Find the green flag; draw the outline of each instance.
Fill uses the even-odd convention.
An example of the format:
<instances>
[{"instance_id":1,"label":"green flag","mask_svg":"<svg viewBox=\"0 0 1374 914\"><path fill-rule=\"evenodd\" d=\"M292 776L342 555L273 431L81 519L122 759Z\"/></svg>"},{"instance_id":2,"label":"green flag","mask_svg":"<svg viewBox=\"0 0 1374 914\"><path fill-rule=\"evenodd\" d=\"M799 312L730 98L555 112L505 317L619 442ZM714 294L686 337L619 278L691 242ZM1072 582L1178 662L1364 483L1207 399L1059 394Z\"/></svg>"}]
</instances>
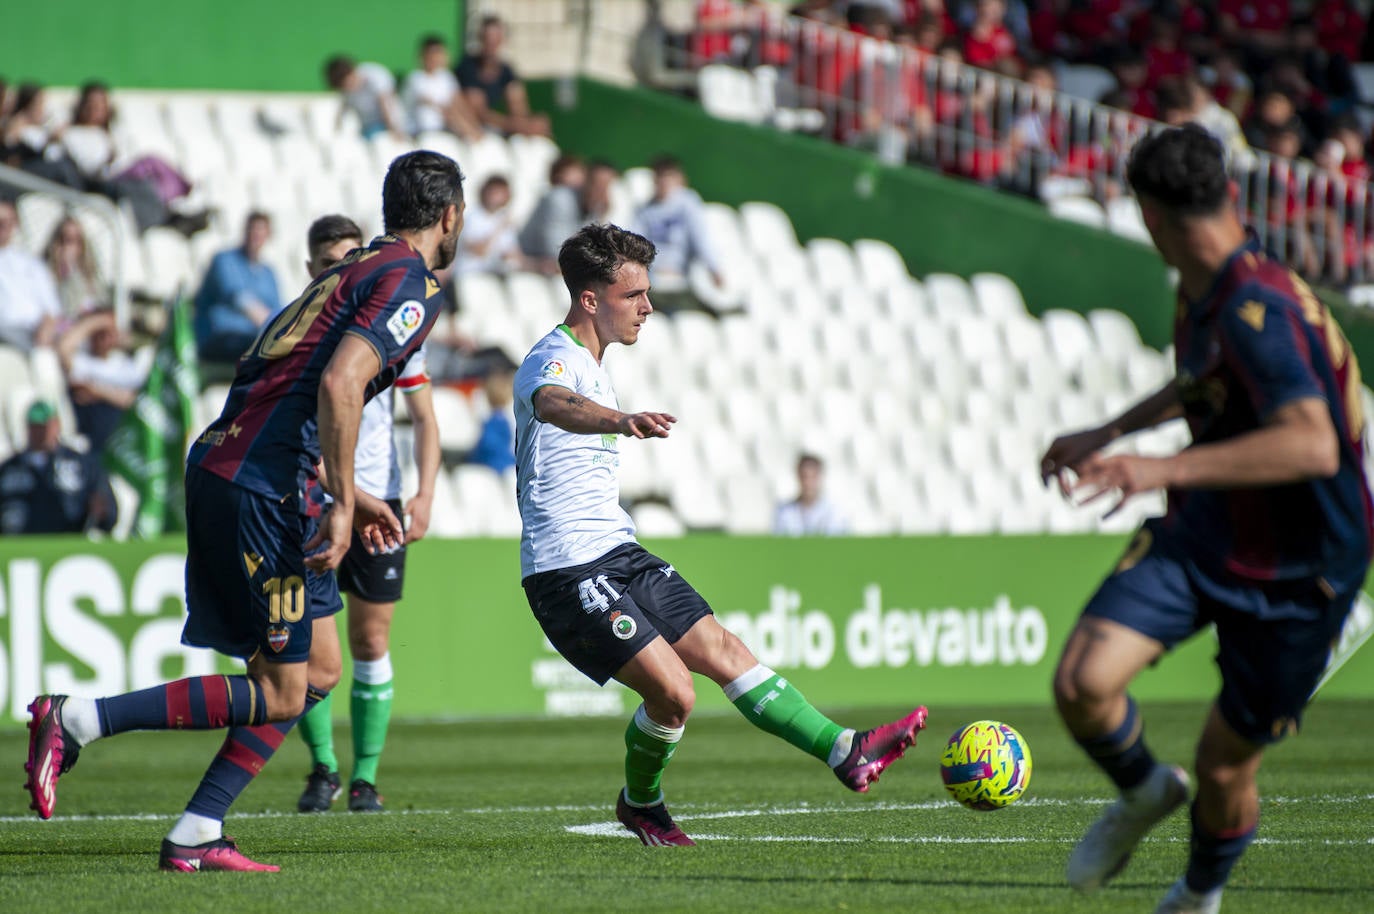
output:
<instances>
[{"instance_id":1,"label":"green flag","mask_svg":"<svg viewBox=\"0 0 1374 914\"><path fill-rule=\"evenodd\" d=\"M185 457L188 447L188 436L195 433L194 405L200 389L189 301L179 300L171 307L167 325L158 343L156 355L145 386L106 443L103 456L106 469L128 482L139 495L137 517L132 529L135 536L148 539L169 530L185 529L183 480Z\"/></svg>"}]
</instances>

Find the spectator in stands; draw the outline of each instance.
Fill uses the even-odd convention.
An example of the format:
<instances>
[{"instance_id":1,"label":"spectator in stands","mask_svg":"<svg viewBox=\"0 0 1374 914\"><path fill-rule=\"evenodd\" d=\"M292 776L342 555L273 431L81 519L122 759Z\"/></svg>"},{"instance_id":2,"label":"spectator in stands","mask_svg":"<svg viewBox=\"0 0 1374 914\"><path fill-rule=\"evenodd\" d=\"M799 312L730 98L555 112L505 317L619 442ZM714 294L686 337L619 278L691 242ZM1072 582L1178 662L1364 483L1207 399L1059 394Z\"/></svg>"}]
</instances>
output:
<instances>
[{"instance_id":1,"label":"spectator in stands","mask_svg":"<svg viewBox=\"0 0 1374 914\"><path fill-rule=\"evenodd\" d=\"M1010 129L1007 153L1014 167L1026 174L1028 187L1037 188L1043 178L1053 173L1058 166L1065 148L1066 125L1062 117L1054 113L1053 102L1057 84L1053 69L1046 64L1038 63L1027 67L1025 80L1034 90L1028 110L1014 121Z\"/></svg>"},{"instance_id":2,"label":"spectator in stands","mask_svg":"<svg viewBox=\"0 0 1374 914\"><path fill-rule=\"evenodd\" d=\"M772 532L781 536L829 535L842 535L848 532L848 523L836 506L824 496L822 489L824 467L820 458L812 454L801 454L797 463L798 495L796 499L780 504L776 509Z\"/></svg>"},{"instance_id":3,"label":"spectator in stands","mask_svg":"<svg viewBox=\"0 0 1374 914\"><path fill-rule=\"evenodd\" d=\"M719 254L706 228L703 202L699 194L689 186L680 161L671 155L659 155L651 164L654 180L654 194L636 214L633 230L652 241L658 250L649 276L655 292L655 306L666 312L681 308L702 306L690 291L689 276L692 265L699 261L705 265L717 287L723 286L725 281Z\"/></svg>"},{"instance_id":4,"label":"spectator in stands","mask_svg":"<svg viewBox=\"0 0 1374 914\"><path fill-rule=\"evenodd\" d=\"M476 204L467 208L454 269L459 274L483 272L503 274L520 268L522 260L510 209L511 193L509 182L503 175L493 175L482 184Z\"/></svg>"},{"instance_id":5,"label":"spectator in stands","mask_svg":"<svg viewBox=\"0 0 1374 914\"><path fill-rule=\"evenodd\" d=\"M146 373L130 355L111 310L89 312L76 320L58 339L57 349L67 380L74 408L78 432L88 439L90 453L99 453L124 414L133 404L146 379Z\"/></svg>"},{"instance_id":6,"label":"spectator in stands","mask_svg":"<svg viewBox=\"0 0 1374 914\"><path fill-rule=\"evenodd\" d=\"M1299 150L1304 146L1305 130L1297 114L1293 100L1285 93L1276 89L1270 89L1260 95L1251 118L1244 128L1245 138L1252 147L1276 154L1278 143L1276 139L1282 131L1291 131L1297 135Z\"/></svg>"},{"instance_id":7,"label":"spectator in stands","mask_svg":"<svg viewBox=\"0 0 1374 914\"><path fill-rule=\"evenodd\" d=\"M478 31L479 43L477 51L466 55L454 71L469 103L483 124L507 135L517 134L549 136L551 132L549 118L545 115L531 112L524 84L502 54L505 37L505 25L499 17L490 14L482 19Z\"/></svg>"},{"instance_id":8,"label":"spectator in stands","mask_svg":"<svg viewBox=\"0 0 1374 914\"><path fill-rule=\"evenodd\" d=\"M1129 49L1112 61L1112 70L1118 85L1111 95L1111 102L1104 96L1101 103L1115 106L1141 117L1156 118L1155 94L1147 87L1148 71L1144 55L1137 50Z\"/></svg>"},{"instance_id":9,"label":"spectator in stands","mask_svg":"<svg viewBox=\"0 0 1374 914\"><path fill-rule=\"evenodd\" d=\"M19 216L15 204L8 199L0 198L0 341L27 351L36 346L51 346L55 337L56 324L61 312L60 299L52 276L43 262L23 248L18 239Z\"/></svg>"},{"instance_id":10,"label":"spectator in stands","mask_svg":"<svg viewBox=\"0 0 1374 914\"><path fill-rule=\"evenodd\" d=\"M77 190L86 190L86 182L80 171L63 152L62 147L54 144L55 135L46 103L46 94L42 86L35 83L23 83L11 94L12 110L8 116L0 119L0 162Z\"/></svg>"},{"instance_id":11,"label":"spectator in stands","mask_svg":"<svg viewBox=\"0 0 1374 914\"><path fill-rule=\"evenodd\" d=\"M1207 88L1193 75L1165 77L1157 89L1159 119L1175 127L1189 122L1199 124L1221 143L1229 162L1243 169L1253 166L1254 158L1239 122L1231 112L1217 103Z\"/></svg>"},{"instance_id":12,"label":"spectator in stands","mask_svg":"<svg viewBox=\"0 0 1374 914\"><path fill-rule=\"evenodd\" d=\"M1016 40L1006 25L1007 6L1005 0L978 0L974 17L964 37L963 54L965 61L970 65L987 69L993 69L1011 75L1018 75L1021 69Z\"/></svg>"},{"instance_id":13,"label":"spectator in stands","mask_svg":"<svg viewBox=\"0 0 1374 914\"><path fill-rule=\"evenodd\" d=\"M1240 67L1235 54L1223 48L1213 57L1208 80L1208 87L1216 101L1238 118L1242 119L1248 114L1253 96L1253 83Z\"/></svg>"},{"instance_id":14,"label":"spectator in stands","mask_svg":"<svg viewBox=\"0 0 1374 914\"><path fill-rule=\"evenodd\" d=\"M115 506L107 482L96 461L61 443L58 415L51 403L39 399L31 405L26 413L27 441L25 449L0 465L0 535L78 533L95 529L110 531L115 523Z\"/></svg>"},{"instance_id":15,"label":"spectator in stands","mask_svg":"<svg viewBox=\"0 0 1374 914\"><path fill-rule=\"evenodd\" d=\"M1361 59L1360 51L1366 32L1366 20L1358 4L1349 0L1323 0L1312 5L1319 45L1334 57L1339 56L1351 65Z\"/></svg>"},{"instance_id":16,"label":"spectator in stands","mask_svg":"<svg viewBox=\"0 0 1374 914\"><path fill-rule=\"evenodd\" d=\"M346 55L336 55L327 61L324 72L327 84L341 95L340 125L349 110L357 116L363 137L368 138L386 131L398 139L407 139L403 117L395 92L395 81L390 71L381 64L370 62L358 62Z\"/></svg>"},{"instance_id":17,"label":"spectator in stands","mask_svg":"<svg viewBox=\"0 0 1374 914\"><path fill-rule=\"evenodd\" d=\"M1180 29L1177 23L1163 16L1156 15L1149 19L1149 41L1144 50L1147 73L1146 85L1155 89L1164 79L1192 74L1194 67L1193 57L1180 46Z\"/></svg>"},{"instance_id":18,"label":"spectator in stands","mask_svg":"<svg viewBox=\"0 0 1374 914\"><path fill-rule=\"evenodd\" d=\"M215 254L202 285L195 298L195 330L200 359L207 362L234 363L253 341L260 329L281 307L278 283L273 269L262 260L262 253L271 236L271 219L265 212L253 211L246 218L243 241L240 246Z\"/></svg>"},{"instance_id":19,"label":"spectator in stands","mask_svg":"<svg viewBox=\"0 0 1374 914\"><path fill-rule=\"evenodd\" d=\"M189 235L208 226L208 213L202 210L181 212L175 208L191 190L191 183L172 165L154 154L125 158L116 147L111 129L113 114L108 85L90 81L82 87L70 124L61 131L60 140L63 151L88 182L88 189L128 203L132 208L140 230L165 225Z\"/></svg>"},{"instance_id":20,"label":"spectator in stands","mask_svg":"<svg viewBox=\"0 0 1374 914\"><path fill-rule=\"evenodd\" d=\"M431 34L422 39L419 51L420 68L410 72L405 81L401 95L409 120L410 132L416 135L427 132L448 130L472 143L483 135L482 125L462 93L457 79L450 69L450 56L444 39L438 35Z\"/></svg>"},{"instance_id":21,"label":"spectator in stands","mask_svg":"<svg viewBox=\"0 0 1374 914\"><path fill-rule=\"evenodd\" d=\"M514 396L513 385L517 366L505 351L497 350L490 354L483 381L483 388L490 411L481 426L477 441L467 458L467 462L487 466L497 473L504 473L515 466L515 420L513 408Z\"/></svg>"},{"instance_id":22,"label":"spectator in stands","mask_svg":"<svg viewBox=\"0 0 1374 914\"><path fill-rule=\"evenodd\" d=\"M712 62L743 63L745 56L743 49L749 42L743 31L756 22L760 11L766 7L762 0L698 0L695 6L695 26L689 41L691 67L699 67Z\"/></svg>"},{"instance_id":23,"label":"spectator in stands","mask_svg":"<svg viewBox=\"0 0 1374 914\"><path fill-rule=\"evenodd\" d=\"M550 174L551 188L539 202L518 237L521 252L531 261L533 268L548 275L558 274L557 255L562 243L584 225L605 220L610 210L610 192L618 173L614 166L604 161L595 161L586 167L577 157L562 156L553 163Z\"/></svg>"},{"instance_id":24,"label":"spectator in stands","mask_svg":"<svg viewBox=\"0 0 1374 914\"><path fill-rule=\"evenodd\" d=\"M1269 60L1287 44L1286 31L1291 20L1290 0L1267 0L1258 3L1253 0L1218 0L1216 7L1218 35L1223 43L1239 50L1246 55L1254 69Z\"/></svg>"},{"instance_id":25,"label":"spectator in stands","mask_svg":"<svg viewBox=\"0 0 1374 914\"><path fill-rule=\"evenodd\" d=\"M93 310L109 304L107 291L102 281L82 224L71 215L63 218L54 229L44 249L44 259L52 276L55 280L63 317L69 320Z\"/></svg>"}]
</instances>

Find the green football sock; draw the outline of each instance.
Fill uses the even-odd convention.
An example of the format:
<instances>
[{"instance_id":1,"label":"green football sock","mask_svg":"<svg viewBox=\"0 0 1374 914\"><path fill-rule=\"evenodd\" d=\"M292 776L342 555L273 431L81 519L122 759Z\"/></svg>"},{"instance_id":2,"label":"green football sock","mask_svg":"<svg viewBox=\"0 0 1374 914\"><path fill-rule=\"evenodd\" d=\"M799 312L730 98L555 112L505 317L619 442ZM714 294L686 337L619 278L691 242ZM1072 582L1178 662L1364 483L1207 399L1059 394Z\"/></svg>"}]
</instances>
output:
<instances>
[{"instance_id":1,"label":"green football sock","mask_svg":"<svg viewBox=\"0 0 1374 914\"><path fill-rule=\"evenodd\" d=\"M377 771L390 720L394 693L389 654L377 661L355 661L351 698L352 736L354 752L354 766L352 780L363 780L375 785L377 781ZM383 679L379 682L368 682L363 679Z\"/></svg>"},{"instance_id":2,"label":"green football sock","mask_svg":"<svg viewBox=\"0 0 1374 914\"><path fill-rule=\"evenodd\" d=\"M725 695L751 723L768 733L778 736L800 749L829 764L832 747L846 730L815 709L795 686L769 668L759 665L724 687Z\"/></svg>"},{"instance_id":3,"label":"green football sock","mask_svg":"<svg viewBox=\"0 0 1374 914\"><path fill-rule=\"evenodd\" d=\"M627 799L634 804L645 806L661 802L663 797L660 784L663 773L675 752L684 728L667 728L649 718L642 703L636 711L626 731L625 740L627 751L625 766Z\"/></svg>"},{"instance_id":4,"label":"green football sock","mask_svg":"<svg viewBox=\"0 0 1374 914\"><path fill-rule=\"evenodd\" d=\"M325 765L330 772L338 771L338 761L334 750L333 737L333 730L330 693L326 693L298 722L297 727L310 750L313 765Z\"/></svg>"}]
</instances>

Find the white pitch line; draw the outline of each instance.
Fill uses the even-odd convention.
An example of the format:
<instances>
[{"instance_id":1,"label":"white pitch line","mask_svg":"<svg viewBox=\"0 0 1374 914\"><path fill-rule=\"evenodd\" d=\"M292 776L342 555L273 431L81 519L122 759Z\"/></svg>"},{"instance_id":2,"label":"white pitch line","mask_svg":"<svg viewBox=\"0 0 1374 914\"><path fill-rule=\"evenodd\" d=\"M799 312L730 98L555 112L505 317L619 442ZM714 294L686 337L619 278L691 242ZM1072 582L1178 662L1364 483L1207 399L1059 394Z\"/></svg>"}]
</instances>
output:
<instances>
[{"instance_id":1,"label":"white pitch line","mask_svg":"<svg viewBox=\"0 0 1374 914\"><path fill-rule=\"evenodd\" d=\"M49 826L98 822L122 822L176 820L180 813L134 813L130 814L114 814L59 816L50 820L41 820L36 815L0 817L0 824L18 824L29 823ZM231 814L229 821L290 818L303 819L310 817L299 812L267 811L251 813ZM388 814L418 816L452 815L454 810L430 809L409 810L387 810Z\"/></svg>"},{"instance_id":2,"label":"white pitch line","mask_svg":"<svg viewBox=\"0 0 1374 914\"><path fill-rule=\"evenodd\" d=\"M694 833L691 837L699 841L735 841L769 843L852 844L879 843L914 845L962 845L1073 844L1077 838L1036 838L1021 836L976 837L933 835L887 836L731 835ZM565 827L569 833L589 837L610 837L636 839L634 835L617 822ZM1299 839L1271 839L1259 838L1253 843L1280 846L1294 845L1357 846L1374 845L1374 839L1324 839L1320 841L1307 841ZM1147 837L1147 842L1177 844L1187 843L1188 839Z\"/></svg>"}]
</instances>

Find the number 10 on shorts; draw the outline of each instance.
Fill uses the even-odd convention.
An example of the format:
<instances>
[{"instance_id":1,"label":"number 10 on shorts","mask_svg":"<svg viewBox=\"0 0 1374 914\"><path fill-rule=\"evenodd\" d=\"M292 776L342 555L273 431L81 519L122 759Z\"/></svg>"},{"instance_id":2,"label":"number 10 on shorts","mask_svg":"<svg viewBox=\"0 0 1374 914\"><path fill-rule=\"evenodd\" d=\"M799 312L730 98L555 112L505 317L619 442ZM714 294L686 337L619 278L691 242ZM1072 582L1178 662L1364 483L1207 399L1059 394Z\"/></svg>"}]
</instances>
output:
<instances>
[{"instance_id":1,"label":"number 10 on shorts","mask_svg":"<svg viewBox=\"0 0 1374 914\"><path fill-rule=\"evenodd\" d=\"M584 611L590 614L596 612L606 612L614 602L620 599L621 595L609 582L606 575L602 574L594 578L589 578L580 582L578 586L580 602Z\"/></svg>"},{"instance_id":2,"label":"number 10 on shorts","mask_svg":"<svg viewBox=\"0 0 1374 914\"><path fill-rule=\"evenodd\" d=\"M285 578L275 577L264 582L263 591L269 596L269 620L272 624L300 622L305 614L306 604L304 580L299 576L294 575Z\"/></svg>"}]
</instances>

